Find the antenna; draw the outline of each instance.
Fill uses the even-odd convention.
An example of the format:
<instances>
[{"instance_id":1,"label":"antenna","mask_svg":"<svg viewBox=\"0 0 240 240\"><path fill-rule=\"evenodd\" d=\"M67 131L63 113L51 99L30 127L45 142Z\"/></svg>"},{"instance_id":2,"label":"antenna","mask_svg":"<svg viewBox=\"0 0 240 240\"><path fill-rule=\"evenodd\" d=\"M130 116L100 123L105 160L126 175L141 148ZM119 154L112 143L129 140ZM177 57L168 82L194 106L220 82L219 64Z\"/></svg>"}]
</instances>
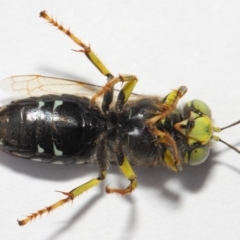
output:
<instances>
[{"instance_id":1,"label":"antenna","mask_svg":"<svg viewBox=\"0 0 240 240\"><path fill-rule=\"evenodd\" d=\"M212 138L213 140L221 142L226 145L233 150L240 154L240 150L233 146L223 140L218 136L213 135ZM221 128L217 127L213 127L213 131L216 132L220 132L228 128L238 125L240 122L240 120L238 120L238 121L231 124L225 127Z\"/></svg>"}]
</instances>

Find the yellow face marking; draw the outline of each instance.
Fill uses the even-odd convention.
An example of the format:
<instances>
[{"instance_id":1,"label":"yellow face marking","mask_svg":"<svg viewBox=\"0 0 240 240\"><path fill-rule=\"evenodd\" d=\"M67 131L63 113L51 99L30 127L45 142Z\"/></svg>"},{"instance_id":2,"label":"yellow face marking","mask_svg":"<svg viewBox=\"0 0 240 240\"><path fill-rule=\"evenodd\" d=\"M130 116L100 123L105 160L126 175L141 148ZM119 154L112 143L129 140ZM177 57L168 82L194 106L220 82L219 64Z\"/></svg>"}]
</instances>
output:
<instances>
[{"instance_id":1,"label":"yellow face marking","mask_svg":"<svg viewBox=\"0 0 240 240\"><path fill-rule=\"evenodd\" d=\"M210 140L212 136L213 132L212 122L211 122L210 118L205 115L200 116L200 115L193 112L191 112L190 115L189 119L187 119L174 125L175 129L177 130L188 138L188 144L191 145L194 143L198 142L202 144L203 145L207 144ZM186 129L187 125L189 121L194 121L194 125L191 129L187 130Z\"/></svg>"}]
</instances>

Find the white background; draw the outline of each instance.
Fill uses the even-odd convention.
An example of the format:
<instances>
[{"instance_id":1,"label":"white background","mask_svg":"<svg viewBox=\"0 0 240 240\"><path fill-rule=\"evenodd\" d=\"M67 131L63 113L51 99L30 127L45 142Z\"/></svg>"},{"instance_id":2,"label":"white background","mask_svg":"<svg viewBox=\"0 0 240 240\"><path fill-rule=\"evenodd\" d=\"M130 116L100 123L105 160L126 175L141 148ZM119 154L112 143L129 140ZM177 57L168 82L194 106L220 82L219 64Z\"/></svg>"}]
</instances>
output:
<instances>
[{"instance_id":1,"label":"white background","mask_svg":"<svg viewBox=\"0 0 240 240\"><path fill-rule=\"evenodd\" d=\"M224 126L240 118L240 1L207 1L177 0L167 1L112 0L93 1L81 0L75 1L31 0L0 0L0 79L13 75L38 73L44 75L83 80L101 85L105 84L105 79L89 62L83 55L69 50L79 48L63 34L38 17L40 10L46 10L91 46L113 73L131 73L137 75L140 80L135 92L165 96L170 90L185 84L189 90L182 102L197 98L202 99L209 104L213 112L214 124ZM2 153L0 157L0 239L27 239L42 240L109 239L113 240L136 239L186 240L191 239L240 239L240 156L220 143L216 143L207 162L198 167L186 167L182 173L176 174L164 168L152 169L133 168L138 176L139 187L129 196L107 195L104 191L105 185L124 186L129 183L123 179L116 166L111 168L106 180L102 185L91 190L76 199L73 204L69 204L23 227L18 227L16 219L54 202L63 197L56 190L68 191L96 176L98 172L97 166L60 166L37 163L22 159L14 158ZM222 138L240 148L240 127L236 127L221 134Z\"/></svg>"}]
</instances>

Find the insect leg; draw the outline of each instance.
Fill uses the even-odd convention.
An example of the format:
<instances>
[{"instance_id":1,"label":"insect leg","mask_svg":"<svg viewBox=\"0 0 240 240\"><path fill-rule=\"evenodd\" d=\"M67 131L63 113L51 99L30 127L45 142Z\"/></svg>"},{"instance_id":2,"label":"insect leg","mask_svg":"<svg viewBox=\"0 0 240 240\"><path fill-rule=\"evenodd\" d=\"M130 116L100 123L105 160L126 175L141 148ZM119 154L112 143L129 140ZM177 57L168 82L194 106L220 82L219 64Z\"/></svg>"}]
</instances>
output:
<instances>
[{"instance_id":1,"label":"insect leg","mask_svg":"<svg viewBox=\"0 0 240 240\"><path fill-rule=\"evenodd\" d=\"M168 146L168 149L165 151L163 160L167 167L168 167L176 172L180 172L182 169L182 165L179 156L176 143L170 134L166 132L161 131L155 126L157 125L152 125L147 127L150 133L158 137L155 142L159 144L163 144Z\"/></svg>"},{"instance_id":2,"label":"insect leg","mask_svg":"<svg viewBox=\"0 0 240 240\"><path fill-rule=\"evenodd\" d=\"M88 46L84 43L78 38L68 29L65 28L55 20L46 13L46 11L41 11L40 13L40 17L44 18L46 20L61 31L70 37L75 43L81 47L80 51L78 52L83 52L86 56L92 63L101 73L107 77L108 84L103 88L104 91L99 94L98 92L92 99L93 104L97 97L103 94L104 94L103 100L102 107L103 112L106 113L108 110L113 98L113 87L117 82L122 81L119 77L115 78L112 74L102 62L99 58L92 50L90 46ZM125 85L124 88L124 92L125 98L120 102L124 101L126 102L131 92L136 83L134 84L127 83L125 88ZM136 77L132 76L129 76L134 78L133 81L134 82ZM118 80L115 84L116 79L118 79ZM112 82L110 81L113 80ZM132 89L131 88L132 85Z\"/></svg>"},{"instance_id":3,"label":"insect leg","mask_svg":"<svg viewBox=\"0 0 240 240\"><path fill-rule=\"evenodd\" d=\"M105 137L104 135L100 135L97 145L96 154L97 162L99 166L100 170L99 176L73 189L69 192L56 191L68 196L65 198L60 200L55 203L36 212L29 215L24 219L22 220L18 220L18 224L21 226L27 225L26 224L39 216L41 216L45 213L48 213L61 206L68 202L72 201L79 195L102 182L105 178L107 173L107 164L106 160L107 158L105 149L104 145Z\"/></svg>"},{"instance_id":4,"label":"insect leg","mask_svg":"<svg viewBox=\"0 0 240 240\"><path fill-rule=\"evenodd\" d=\"M137 82L138 81L136 77L132 75L122 75L124 76L120 76L117 78L112 78L101 90L101 91L96 94L93 98L95 97L96 99L99 95L97 94L104 94L103 99L102 105L102 109L104 113L108 112L110 104L111 104L113 97L113 86L119 81L126 82L122 89L120 91L118 95L118 98L115 105L117 111L120 111L125 102L127 101L135 86ZM103 91L104 93L100 92Z\"/></svg>"},{"instance_id":5,"label":"insect leg","mask_svg":"<svg viewBox=\"0 0 240 240\"><path fill-rule=\"evenodd\" d=\"M120 168L122 172L125 176L130 182L130 185L126 188L125 189L109 188L107 185L106 189L106 192L109 193L117 193L123 195L125 195L132 192L137 186L137 177L133 171L131 166L126 156L122 156L124 157L122 158Z\"/></svg>"},{"instance_id":6,"label":"insect leg","mask_svg":"<svg viewBox=\"0 0 240 240\"><path fill-rule=\"evenodd\" d=\"M135 173L134 173L127 157L123 154L121 142L118 138L116 141L116 148L117 162L119 166L120 169L126 178L130 181L130 185L128 187L124 189L110 188L107 185L106 190L106 192L109 193L117 193L123 195L125 195L133 191L137 186L137 177Z\"/></svg>"},{"instance_id":7,"label":"insect leg","mask_svg":"<svg viewBox=\"0 0 240 240\"><path fill-rule=\"evenodd\" d=\"M92 50L90 46L88 46L84 43L78 38L68 29L65 28L46 13L46 11L42 11L41 13L40 11L40 16L56 27L61 31L67 35L78 45L82 48L79 52L83 52L86 56L92 63L101 73L107 77L107 82L110 82L114 77L112 74L102 62L99 58ZM108 87L105 88L108 90L104 92L104 95L102 105L102 109L105 114L108 110L113 98L113 86L112 88Z\"/></svg>"},{"instance_id":8,"label":"insect leg","mask_svg":"<svg viewBox=\"0 0 240 240\"><path fill-rule=\"evenodd\" d=\"M118 97L116 102L115 107L117 111L121 111L124 104L126 103L134 88L137 83L137 78L132 78L131 81L127 82L120 91L118 95Z\"/></svg>"},{"instance_id":9,"label":"insect leg","mask_svg":"<svg viewBox=\"0 0 240 240\"><path fill-rule=\"evenodd\" d=\"M167 145L170 149L171 151L167 150L165 153L164 160L167 166L173 170L178 172L182 170L181 162L179 156L177 149L176 143L169 133L161 131L157 128L156 124L159 120L163 119L174 111L179 100L182 96L186 93L187 89L185 86L181 86L178 90L174 90L169 94L167 95L161 104L157 105L158 111L158 112L153 113L155 117L149 118L146 122L147 127L150 133L158 137L156 141L158 143Z\"/></svg>"},{"instance_id":10,"label":"insect leg","mask_svg":"<svg viewBox=\"0 0 240 240\"><path fill-rule=\"evenodd\" d=\"M68 36L78 45L82 48L79 52L83 52L86 56L99 71L109 79L111 79L113 76L109 70L107 68L102 62L96 54L92 51L90 46L88 46L84 43L78 38L68 29L65 28L55 20L46 13L46 11L41 11L40 13L40 17L44 18L46 20L50 23Z\"/></svg>"},{"instance_id":11,"label":"insect leg","mask_svg":"<svg viewBox=\"0 0 240 240\"><path fill-rule=\"evenodd\" d=\"M154 124L161 119L163 119L174 111L179 100L187 91L187 89L185 86L181 86L179 89L175 90L174 90L164 98L163 102L161 104L157 105L157 109L158 107L159 111L152 114L156 115L155 116L147 120L147 123L152 125Z\"/></svg>"},{"instance_id":12,"label":"insect leg","mask_svg":"<svg viewBox=\"0 0 240 240\"><path fill-rule=\"evenodd\" d=\"M136 76L132 75L120 75L117 77L112 78L100 91L98 91L91 99L91 106L94 106L96 102L96 99L102 95L105 95L109 90L113 89L114 85L115 85L120 82L125 83L126 83L122 89L119 93L118 99L117 103L119 100L121 104L124 104L128 99L130 95L138 80Z\"/></svg>"}]
</instances>

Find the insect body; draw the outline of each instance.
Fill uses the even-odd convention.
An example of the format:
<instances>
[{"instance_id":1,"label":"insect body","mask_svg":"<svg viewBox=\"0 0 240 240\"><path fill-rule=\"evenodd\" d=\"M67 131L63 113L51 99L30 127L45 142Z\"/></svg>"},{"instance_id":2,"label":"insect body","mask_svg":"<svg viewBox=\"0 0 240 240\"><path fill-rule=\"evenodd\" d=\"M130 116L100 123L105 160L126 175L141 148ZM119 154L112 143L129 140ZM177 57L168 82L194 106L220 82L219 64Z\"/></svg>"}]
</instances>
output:
<instances>
[{"instance_id":1,"label":"insect body","mask_svg":"<svg viewBox=\"0 0 240 240\"><path fill-rule=\"evenodd\" d=\"M8 78L4 82L10 82L13 90L23 92L28 95L41 95L48 88L56 91L55 85L63 85L68 89L75 89L75 94L50 95L38 96L15 101L6 106L0 108L0 131L1 149L14 155L38 161L57 163L96 163L100 171L98 177L68 192L60 192L67 196L50 206L31 214L22 220L18 220L19 225L24 225L33 219L60 206L74 199L82 193L100 183L105 179L109 164L113 163L118 164L125 177L131 182L127 188L121 189L106 187L107 193L117 193L124 195L133 191L137 185L136 176L130 165L135 165L155 167L160 165L164 165L177 172L182 171L182 164L198 165L206 160L210 151L209 144L211 140L220 141L239 153L239 150L212 134L235 125L240 121L221 129L214 127L211 120L211 111L205 103L199 100L194 100L187 103L181 111L176 108L179 100L186 92L187 88L183 86L171 92L164 98L134 95L132 92L137 82L137 78L132 75L120 75L115 78L88 46L51 18L43 11L39 15L44 18L65 33L80 46L85 54L94 65L106 76L108 81L104 87L96 87L97 91L91 98L87 98L82 91L86 88L90 91L93 86L83 83L40 76L19 76ZM118 92L115 105L111 106L115 92L114 85L120 82L124 83L123 88ZM97 100L102 97L102 107L98 107Z\"/></svg>"},{"instance_id":2,"label":"insect body","mask_svg":"<svg viewBox=\"0 0 240 240\"><path fill-rule=\"evenodd\" d=\"M59 96L49 95L45 95L37 98L31 98L15 101L10 104L1 110L1 130L2 132L1 137L3 145L3 149L14 155L39 161L56 163L62 160L62 163L73 163L90 157L95 147L95 142L101 132L106 130L106 122L102 113L98 107L93 108L89 108L89 98L82 98L72 95L65 95ZM77 157L71 159L72 155Z\"/></svg>"}]
</instances>

